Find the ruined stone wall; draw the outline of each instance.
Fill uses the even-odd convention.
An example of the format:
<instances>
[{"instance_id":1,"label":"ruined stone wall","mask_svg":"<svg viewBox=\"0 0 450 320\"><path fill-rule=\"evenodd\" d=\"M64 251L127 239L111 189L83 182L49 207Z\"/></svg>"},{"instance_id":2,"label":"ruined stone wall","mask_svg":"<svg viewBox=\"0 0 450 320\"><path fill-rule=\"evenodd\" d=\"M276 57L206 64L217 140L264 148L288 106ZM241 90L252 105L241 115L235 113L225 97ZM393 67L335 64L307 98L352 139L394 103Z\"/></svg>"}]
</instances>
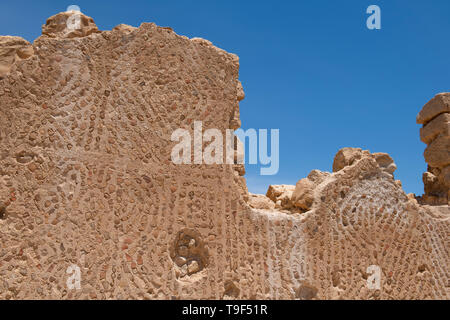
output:
<instances>
[{"instance_id":1,"label":"ruined stone wall","mask_svg":"<svg viewBox=\"0 0 450 320\"><path fill-rule=\"evenodd\" d=\"M449 253L450 211L448 206L434 207L419 205L412 195L407 196L401 188L401 183L392 176L396 167L389 155L380 153L371 154L360 149L346 148L336 154L333 167L336 172L330 173L313 170L306 178L299 181L296 186L272 186L268 191L266 202L259 196L250 196L250 205L262 215L275 211L284 227L275 231L274 243L284 243L290 259L281 271L291 275L285 285L291 289L276 298L365 299L449 299ZM372 289L366 285L372 273L367 271L369 266L377 266L381 272L380 289ZM288 237L291 241L283 242L278 239L283 236ZM280 274L271 270L269 275ZM279 198L273 199L275 193Z\"/></svg>"},{"instance_id":2,"label":"ruined stone wall","mask_svg":"<svg viewBox=\"0 0 450 320\"><path fill-rule=\"evenodd\" d=\"M425 105L417 117L417 123L423 125L420 132L420 137L423 142L427 144L424 154L425 159L428 164L428 171L422 175L425 188L425 194L420 200L424 203L436 205L446 205L450 204L450 93L443 93L437 95Z\"/></svg>"},{"instance_id":3,"label":"ruined stone wall","mask_svg":"<svg viewBox=\"0 0 450 320\"><path fill-rule=\"evenodd\" d=\"M62 13L49 19L43 29L43 35L32 44L33 53L8 60L0 81L0 298L113 299L284 299L449 298L449 206L437 208L422 206L406 195L393 177L392 161L385 156L356 151L351 161L344 154L334 173L313 172L295 186L279 189L272 187L269 197L247 194L242 165L175 165L171 160L171 134L178 128L193 130L193 121L202 121L204 128L235 129L239 127L239 102L244 96L238 77L239 59L201 39L190 39L175 34L171 29L145 23L138 28L120 25L111 31L98 31L90 17L83 17L81 29L75 32L64 29L70 13ZM380 290L367 289L368 265L378 265L382 271ZM81 290L67 288L67 269L70 265L81 267Z\"/></svg>"}]
</instances>

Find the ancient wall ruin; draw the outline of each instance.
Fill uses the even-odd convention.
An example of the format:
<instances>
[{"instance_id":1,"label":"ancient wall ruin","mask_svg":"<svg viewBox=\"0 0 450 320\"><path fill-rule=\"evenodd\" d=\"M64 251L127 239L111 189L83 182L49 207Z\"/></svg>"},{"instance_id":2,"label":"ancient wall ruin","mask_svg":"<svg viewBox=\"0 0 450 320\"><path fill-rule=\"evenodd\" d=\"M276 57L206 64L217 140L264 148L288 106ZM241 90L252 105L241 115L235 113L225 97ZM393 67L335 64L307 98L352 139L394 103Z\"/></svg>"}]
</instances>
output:
<instances>
[{"instance_id":1,"label":"ancient wall ruin","mask_svg":"<svg viewBox=\"0 0 450 320\"><path fill-rule=\"evenodd\" d=\"M417 117L417 123L423 125L420 131L420 136L421 140L428 145L424 154L425 159L428 164L428 171L422 175L425 188L425 194L421 199L423 203L439 205L449 205L450 197L450 93L443 93L437 95L429 102L425 105Z\"/></svg>"},{"instance_id":2,"label":"ancient wall ruin","mask_svg":"<svg viewBox=\"0 0 450 320\"><path fill-rule=\"evenodd\" d=\"M395 164L389 156L351 148L341 150L335 157L332 173L313 171L294 186L270 186L266 196L249 194L246 188L243 165L175 165L171 160L171 133L178 128L193 130L193 121L202 121L204 128L233 129L240 127L239 102L245 97L238 78L239 58L215 47L207 40L179 36L170 29L144 22L138 29L121 24L111 31L99 31L91 18L83 15L80 28L67 30L67 21L73 13L61 13L50 18L43 27L43 34L31 45L21 38L0 37L0 299L335 299L446 299L450 298L449 263L449 207L440 200L441 206L429 206L404 193L400 183L394 179ZM439 182L439 199L448 191L448 147L443 146L447 131L439 122L435 133L421 133L431 145L425 155L429 164L440 172L430 171ZM82 280L80 290L68 288L66 270L72 265L80 266ZM367 287L368 269L372 265L380 266L382 287L374 290ZM427 155L447 151L447 157L435 164ZM423 116L424 130L436 119L436 111L430 116Z\"/></svg>"}]
</instances>

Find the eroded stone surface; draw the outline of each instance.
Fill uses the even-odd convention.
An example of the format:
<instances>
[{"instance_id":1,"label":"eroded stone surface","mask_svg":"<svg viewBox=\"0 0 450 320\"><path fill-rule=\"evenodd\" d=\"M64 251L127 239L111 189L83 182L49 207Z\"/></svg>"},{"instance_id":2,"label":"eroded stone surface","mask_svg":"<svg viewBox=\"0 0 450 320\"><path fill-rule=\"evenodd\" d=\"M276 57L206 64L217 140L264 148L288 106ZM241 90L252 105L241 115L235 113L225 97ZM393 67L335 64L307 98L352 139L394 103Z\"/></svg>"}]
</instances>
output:
<instances>
[{"instance_id":1,"label":"eroded stone surface","mask_svg":"<svg viewBox=\"0 0 450 320\"><path fill-rule=\"evenodd\" d=\"M443 113L438 116L421 128L420 135L422 141L427 144L431 143L434 139L440 135L449 136L450 134L450 113Z\"/></svg>"},{"instance_id":2,"label":"eroded stone surface","mask_svg":"<svg viewBox=\"0 0 450 320\"><path fill-rule=\"evenodd\" d=\"M84 37L94 33L98 33L99 31L93 19L89 17L78 11L69 11L65 12L59 13L47 19L46 24L42 26L42 35L54 38L71 38Z\"/></svg>"},{"instance_id":3,"label":"eroded stone surface","mask_svg":"<svg viewBox=\"0 0 450 320\"><path fill-rule=\"evenodd\" d=\"M290 209L293 205L291 201L292 195L295 189L295 186L289 185L271 185L268 189L266 196L267 197L274 202L277 208Z\"/></svg>"},{"instance_id":4,"label":"eroded stone surface","mask_svg":"<svg viewBox=\"0 0 450 320\"><path fill-rule=\"evenodd\" d=\"M253 270L237 268L236 250L241 245L238 237L230 238L241 218L241 212L250 209L244 201L245 181L235 172L241 165L221 165L177 166L170 161L172 147L171 134L177 127L192 130L193 120L202 121L204 129L215 128L224 132L236 124L242 88L238 80L238 58L202 40L193 40L177 35L169 29L146 23L135 29L120 27L112 31L97 32L74 39L66 39L64 24L52 16L45 32L50 34L38 38L33 45L35 55L15 65L15 71L0 81L0 202L11 202L6 208L6 219L0 219L0 273L5 281L0 281L0 298L53 298L76 299L202 297L219 298L224 295L226 282ZM206 265L182 256L187 262L179 267L170 255L170 247L184 229L198 231L210 256ZM66 269L73 264L80 266L83 281L82 290L68 290ZM185 267L187 272L182 277L180 269ZM56 16L66 18L65 13Z\"/></svg>"},{"instance_id":5,"label":"eroded stone surface","mask_svg":"<svg viewBox=\"0 0 450 320\"><path fill-rule=\"evenodd\" d=\"M250 192L248 203L251 207L256 209L271 210L275 209L275 202L271 199L266 196L257 194L251 194Z\"/></svg>"},{"instance_id":6,"label":"eroded stone surface","mask_svg":"<svg viewBox=\"0 0 450 320\"><path fill-rule=\"evenodd\" d=\"M368 152L363 150L359 148L355 148L345 147L347 148L342 148L335 156L333 164L333 172L336 172L342 169L347 166L351 165L356 161L362 158L363 156L368 154Z\"/></svg>"},{"instance_id":7,"label":"eroded stone surface","mask_svg":"<svg viewBox=\"0 0 450 320\"><path fill-rule=\"evenodd\" d=\"M417 117L417 123L425 125L432 120L441 114L446 113L450 113L450 93L439 93L425 105L419 113Z\"/></svg>"}]
</instances>

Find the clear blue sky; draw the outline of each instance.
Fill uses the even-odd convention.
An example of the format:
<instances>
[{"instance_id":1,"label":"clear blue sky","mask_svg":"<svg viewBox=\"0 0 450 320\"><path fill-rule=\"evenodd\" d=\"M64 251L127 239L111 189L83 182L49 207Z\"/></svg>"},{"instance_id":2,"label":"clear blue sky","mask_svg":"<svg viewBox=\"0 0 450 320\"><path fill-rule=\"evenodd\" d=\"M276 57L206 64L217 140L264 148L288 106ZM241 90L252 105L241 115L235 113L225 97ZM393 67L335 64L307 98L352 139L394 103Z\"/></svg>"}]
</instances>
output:
<instances>
[{"instance_id":1,"label":"clear blue sky","mask_svg":"<svg viewBox=\"0 0 450 320\"><path fill-rule=\"evenodd\" d=\"M393 157L398 167L396 178L402 180L405 191L423 194L421 175L427 169L423 157L424 144L419 141L419 125L415 124L415 117L423 105L437 93L450 91L450 0L419 0L342 0L252 1L248 0L142 1L42 1L23 1L1 1L0 6L0 35L20 35L31 42L40 35L41 26L49 16L66 9L68 5L77 4L85 14L93 17L100 30L109 30L121 23L138 26L143 22L153 22L162 26L171 26L178 34L206 38L217 46L240 56L240 75L247 97L241 103L241 117L244 128L280 128L280 172L274 176L259 176L259 167L247 165L247 181L250 192L265 193L269 184L294 184L314 169L330 171L335 153L344 146L360 147L375 152L387 152ZM371 31L366 28L366 8L372 4L380 5L382 14L382 30Z\"/></svg>"}]
</instances>

